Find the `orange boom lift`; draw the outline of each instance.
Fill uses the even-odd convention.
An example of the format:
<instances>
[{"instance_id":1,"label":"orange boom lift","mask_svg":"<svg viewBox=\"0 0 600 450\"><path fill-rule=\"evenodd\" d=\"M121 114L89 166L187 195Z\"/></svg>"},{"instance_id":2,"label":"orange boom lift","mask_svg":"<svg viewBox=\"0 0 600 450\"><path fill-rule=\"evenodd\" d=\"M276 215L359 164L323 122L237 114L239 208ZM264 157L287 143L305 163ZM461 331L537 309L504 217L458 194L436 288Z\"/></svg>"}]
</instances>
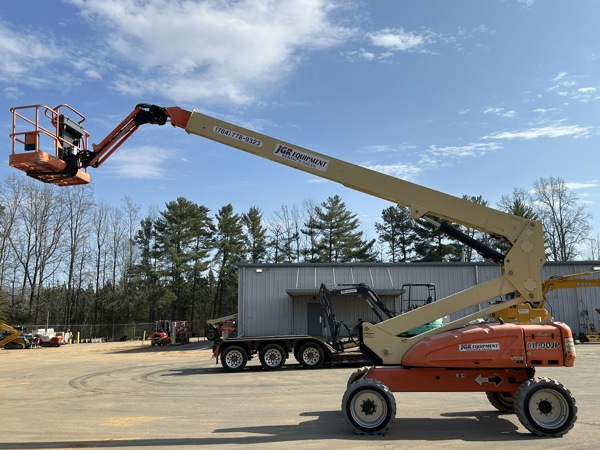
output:
<instances>
[{"instance_id":1,"label":"orange boom lift","mask_svg":"<svg viewBox=\"0 0 600 450\"><path fill-rule=\"evenodd\" d=\"M426 220L451 237L473 248L487 259L498 264L502 270L499 277L375 324L362 321L358 337L360 349L374 364L352 374L342 400L342 412L357 434L383 434L391 427L396 413L395 392L419 391L442 392L483 392L493 406L503 412L514 412L527 429L539 436L562 436L573 427L577 416L576 402L568 389L555 380L535 376L536 367L570 367L575 364L576 354L571 329L565 324L548 318L540 323L496 323L471 324L475 320L524 302L540 305L544 300L544 288L540 273L545 260L542 223L509 214L331 157L197 112L174 107L139 104L105 139L89 148L87 144L89 135L83 128L84 117L72 107L63 104L55 108L38 105L13 108L12 151L10 165L41 181L63 186L89 183L89 167L97 168L143 124L172 125L185 131L311 174L337 182L347 187L408 207L414 220ZM438 219L444 219L503 239L510 246L505 255L469 237ZM456 312L484 304L489 305L481 310L415 336L407 335L408 331ZM498 298L507 298L504 302L489 302ZM76 117L72 121L65 113Z\"/></svg>"}]
</instances>

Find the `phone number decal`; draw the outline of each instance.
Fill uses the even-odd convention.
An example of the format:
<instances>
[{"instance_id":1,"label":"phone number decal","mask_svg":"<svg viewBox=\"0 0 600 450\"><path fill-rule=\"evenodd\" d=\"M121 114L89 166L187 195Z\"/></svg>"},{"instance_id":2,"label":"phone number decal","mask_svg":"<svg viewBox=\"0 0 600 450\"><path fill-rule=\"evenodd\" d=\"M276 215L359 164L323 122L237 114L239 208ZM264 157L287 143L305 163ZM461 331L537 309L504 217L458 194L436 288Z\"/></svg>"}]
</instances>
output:
<instances>
[{"instance_id":1,"label":"phone number decal","mask_svg":"<svg viewBox=\"0 0 600 450\"><path fill-rule=\"evenodd\" d=\"M221 135L252 145L257 147L261 147L264 143L260 140L225 128L219 126L215 126L213 129L214 132Z\"/></svg>"}]
</instances>

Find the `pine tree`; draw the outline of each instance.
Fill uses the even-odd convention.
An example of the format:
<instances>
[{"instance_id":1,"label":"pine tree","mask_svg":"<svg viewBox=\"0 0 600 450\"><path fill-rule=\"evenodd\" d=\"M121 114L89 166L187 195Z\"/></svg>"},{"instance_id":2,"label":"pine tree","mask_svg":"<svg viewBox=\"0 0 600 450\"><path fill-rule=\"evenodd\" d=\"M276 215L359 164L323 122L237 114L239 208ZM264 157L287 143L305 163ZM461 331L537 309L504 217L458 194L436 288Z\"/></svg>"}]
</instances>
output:
<instances>
[{"instance_id":1,"label":"pine tree","mask_svg":"<svg viewBox=\"0 0 600 450\"><path fill-rule=\"evenodd\" d=\"M374 227L378 233L380 242L387 245L387 253L390 258L389 260L394 263L399 262L407 262L411 260L415 236L414 222L410 216L410 212L408 208L397 205L386 208L382 212L382 223L376 222Z\"/></svg>"},{"instance_id":2,"label":"pine tree","mask_svg":"<svg viewBox=\"0 0 600 450\"><path fill-rule=\"evenodd\" d=\"M305 229L312 230L318 230L317 248L318 262L350 262L363 261L368 262L377 260L373 248L375 240L367 241L363 239L363 232L359 230L359 221L356 215L347 210L345 204L338 195L333 196L315 208L314 217L305 224Z\"/></svg>"},{"instance_id":3,"label":"pine tree","mask_svg":"<svg viewBox=\"0 0 600 450\"><path fill-rule=\"evenodd\" d=\"M180 319L186 315L190 302L189 292L186 288L187 280L192 278L195 270L208 268L209 245L212 234L212 222L208 215L208 208L196 204L180 196L176 201L167 203L166 210L161 212L154 224L154 230L156 237L156 249L157 259L160 263L158 270L159 275L167 280L169 289L174 293L175 299L172 305L171 319Z\"/></svg>"},{"instance_id":4,"label":"pine tree","mask_svg":"<svg viewBox=\"0 0 600 450\"><path fill-rule=\"evenodd\" d=\"M247 213L242 215L242 221L248 241L248 256L247 260L252 263L264 262L265 257L267 252L266 247L266 229L263 225L262 220L262 214L257 206L252 206Z\"/></svg>"},{"instance_id":5,"label":"pine tree","mask_svg":"<svg viewBox=\"0 0 600 450\"><path fill-rule=\"evenodd\" d=\"M246 237L244 234L242 220L239 214L234 214L232 205L228 204L221 208L216 216L216 232L214 241L214 245L216 252L214 261L218 268L217 286L212 311L212 317L219 317L236 309L237 297L237 268L238 264L244 262L247 243Z\"/></svg>"}]
</instances>

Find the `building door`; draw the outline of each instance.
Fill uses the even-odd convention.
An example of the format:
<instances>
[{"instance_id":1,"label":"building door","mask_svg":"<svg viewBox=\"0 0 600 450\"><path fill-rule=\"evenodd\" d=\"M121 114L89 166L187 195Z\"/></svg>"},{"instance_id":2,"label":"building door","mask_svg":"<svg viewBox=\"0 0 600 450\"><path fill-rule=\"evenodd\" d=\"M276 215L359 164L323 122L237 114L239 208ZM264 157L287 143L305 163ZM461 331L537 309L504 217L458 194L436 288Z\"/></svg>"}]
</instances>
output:
<instances>
[{"instance_id":1,"label":"building door","mask_svg":"<svg viewBox=\"0 0 600 450\"><path fill-rule=\"evenodd\" d=\"M324 336L324 329L321 323L321 308L319 303L308 303L308 334L312 336Z\"/></svg>"}]
</instances>

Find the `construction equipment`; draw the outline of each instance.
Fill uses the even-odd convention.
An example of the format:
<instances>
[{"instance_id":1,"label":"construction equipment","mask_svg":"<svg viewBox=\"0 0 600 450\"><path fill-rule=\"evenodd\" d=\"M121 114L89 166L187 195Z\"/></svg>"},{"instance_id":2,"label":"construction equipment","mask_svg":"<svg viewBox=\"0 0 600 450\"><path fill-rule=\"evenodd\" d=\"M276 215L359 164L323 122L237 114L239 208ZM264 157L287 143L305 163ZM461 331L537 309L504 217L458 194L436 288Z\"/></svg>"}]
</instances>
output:
<instances>
[{"instance_id":1,"label":"construction equipment","mask_svg":"<svg viewBox=\"0 0 600 450\"><path fill-rule=\"evenodd\" d=\"M155 322L154 330L150 337L151 346L160 345L188 344L190 340L190 330L187 321L160 320Z\"/></svg>"},{"instance_id":2,"label":"construction equipment","mask_svg":"<svg viewBox=\"0 0 600 450\"><path fill-rule=\"evenodd\" d=\"M30 338L24 331L22 327L12 327L4 323L0 323L0 348L11 349L21 349L30 348L32 344Z\"/></svg>"},{"instance_id":3,"label":"construction equipment","mask_svg":"<svg viewBox=\"0 0 600 450\"><path fill-rule=\"evenodd\" d=\"M55 333L55 330L52 328L42 328L38 329L34 337L38 340L39 345L43 347L60 347L63 343L63 336Z\"/></svg>"},{"instance_id":4,"label":"construction equipment","mask_svg":"<svg viewBox=\"0 0 600 450\"><path fill-rule=\"evenodd\" d=\"M586 332L581 332L579 335L579 339L582 343L595 342L600 342L600 330L596 329L595 325L592 322L589 316L588 310L584 308L582 312L585 319L585 326ZM600 315L600 309L596 308L595 311Z\"/></svg>"},{"instance_id":5,"label":"construction equipment","mask_svg":"<svg viewBox=\"0 0 600 450\"><path fill-rule=\"evenodd\" d=\"M600 278L590 278L591 275L598 275L597 271L593 272L585 272L567 275L551 277L542 282L542 296L541 300L524 301L502 310L490 313L489 316L492 320L503 322L520 323L526 323L531 322L540 323L546 321L551 321L551 313L546 309L547 299L547 294L553 290L575 288L600 287ZM515 298L512 293L506 297ZM496 303L500 303L505 300L501 300Z\"/></svg>"},{"instance_id":6,"label":"construction equipment","mask_svg":"<svg viewBox=\"0 0 600 450\"><path fill-rule=\"evenodd\" d=\"M361 352L358 330L363 319L357 318L354 325L350 327L342 320L338 320L331 306L333 296L342 297L355 296L364 298L378 321L383 321L398 315L397 311L389 309L372 288L363 283L339 284L339 288L329 289L324 283L320 285L319 294L321 313L320 321L329 332L325 341L319 336L292 334L282 334L262 336L246 336L238 337L236 333L224 333L222 339L214 338L213 355L217 361L221 358L221 363L224 369L230 372L241 371L250 359L258 355L263 368L267 370L277 370L282 368L290 354L306 369L317 369L326 365L368 364L371 360ZM210 320L215 326L220 323L227 324L228 317Z\"/></svg>"},{"instance_id":7,"label":"construction equipment","mask_svg":"<svg viewBox=\"0 0 600 450\"><path fill-rule=\"evenodd\" d=\"M337 351L344 351L353 348L358 348L360 344L358 340L358 329L363 319L359 318L351 331L344 321L338 321L331 307L331 297L336 296L358 296L363 297L379 321L383 321L399 315L397 311L388 309L384 302L380 299L373 289L363 283L340 283L341 288L335 289L329 289L324 283L320 285L319 294L322 320L331 333L326 342ZM342 337L340 332L343 328L346 332L346 336Z\"/></svg>"},{"instance_id":8,"label":"construction equipment","mask_svg":"<svg viewBox=\"0 0 600 450\"><path fill-rule=\"evenodd\" d=\"M82 125L85 117L66 104L53 108L37 105L13 108L12 151L9 161L10 165L41 181L58 185L84 184L89 182L88 167L97 168L143 124L171 124L188 132L344 185L348 187L409 208L413 220L426 220L443 233L474 249L485 258L500 265L500 276L496 278L378 323L362 322L358 334L361 352L375 365L353 373L342 399L342 412L357 434L384 434L395 419L396 405L392 392L420 391L441 392L484 392L495 408L516 413L521 423L534 434L542 436L562 436L573 427L577 416L576 402L570 391L557 381L535 376L536 366L572 367L576 359L574 340L569 326L560 322L516 324L508 323L469 324L474 320L521 303L543 301L543 284L540 271L545 261L543 223L503 212L359 166L193 111L173 107L139 104L105 139L90 149L87 145L88 135ZM416 336L403 336L411 329L503 296L506 301L491 304L477 311ZM474 239L457 229L454 223L504 240L508 249L504 254ZM62 111L75 113L76 120L69 119ZM43 147L42 139L50 140L50 148ZM41 126L40 119L48 120L51 125Z\"/></svg>"},{"instance_id":9,"label":"construction equipment","mask_svg":"<svg viewBox=\"0 0 600 450\"><path fill-rule=\"evenodd\" d=\"M237 322L238 314L232 314L223 317L212 319L207 320L207 324L205 334L206 339L210 340L215 341L219 340L222 336L230 336L234 337L237 330Z\"/></svg>"},{"instance_id":10,"label":"construction equipment","mask_svg":"<svg viewBox=\"0 0 600 450\"><path fill-rule=\"evenodd\" d=\"M407 283L402 285L402 295L400 303L400 308L402 313L407 312L431 303L435 301L437 297L436 292L436 288L434 283ZM439 327L442 326L444 319L440 317L428 323L419 326L404 333L403 336L414 336Z\"/></svg>"}]
</instances>

